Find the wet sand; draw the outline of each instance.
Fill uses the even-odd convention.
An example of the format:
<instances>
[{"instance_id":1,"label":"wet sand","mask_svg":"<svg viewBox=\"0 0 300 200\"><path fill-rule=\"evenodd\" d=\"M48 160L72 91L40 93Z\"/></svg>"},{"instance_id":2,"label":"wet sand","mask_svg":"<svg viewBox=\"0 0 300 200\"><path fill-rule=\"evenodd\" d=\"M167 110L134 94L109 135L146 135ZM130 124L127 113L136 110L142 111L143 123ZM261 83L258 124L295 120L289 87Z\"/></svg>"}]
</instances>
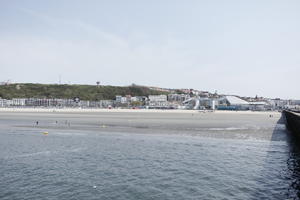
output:
<instances>
[{"instance_id":1,"label":"wet sand","mask_svg":"<svg viewBox=\"0 0 300 200\"><path fill-rule=\"evenodd\" d=\"M66 110L40 109L0 109L0 126L8 130L36 130L37 132L46 131L50 134L54 131L89 131L92 133L123 133L158 134L165 134L188 135L208 137L221 138L276 140L281 140L285 137L284 133L285 125L280 122L281 113L277 112L225 111L208 112L180 110L113 110L96 110L70 109Z\"/></svg>"}]
</instances>

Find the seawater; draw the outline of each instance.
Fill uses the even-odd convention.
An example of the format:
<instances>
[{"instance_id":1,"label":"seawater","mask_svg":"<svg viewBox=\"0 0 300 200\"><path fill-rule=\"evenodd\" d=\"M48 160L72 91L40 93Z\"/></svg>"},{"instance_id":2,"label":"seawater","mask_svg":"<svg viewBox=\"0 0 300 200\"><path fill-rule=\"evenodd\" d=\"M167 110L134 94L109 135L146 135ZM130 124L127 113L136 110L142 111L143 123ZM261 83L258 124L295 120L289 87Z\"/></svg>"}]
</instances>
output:
<instances>
[{"instance_id":1,"label":"seawater","mask_svg":"<svg viewBox=\"0 0 300 200\"><path fill-rule=\"evenodd\" d=\"M168 199L173 200L180 199L297 199L299 195L299 155L296 145L287 140L275 141L271 140L207 138L209 137L150 134L108 133L51 130L48 135L43 135L39 130L0 130L0 199L119 199Z\"/></svg>"}]
</instances>

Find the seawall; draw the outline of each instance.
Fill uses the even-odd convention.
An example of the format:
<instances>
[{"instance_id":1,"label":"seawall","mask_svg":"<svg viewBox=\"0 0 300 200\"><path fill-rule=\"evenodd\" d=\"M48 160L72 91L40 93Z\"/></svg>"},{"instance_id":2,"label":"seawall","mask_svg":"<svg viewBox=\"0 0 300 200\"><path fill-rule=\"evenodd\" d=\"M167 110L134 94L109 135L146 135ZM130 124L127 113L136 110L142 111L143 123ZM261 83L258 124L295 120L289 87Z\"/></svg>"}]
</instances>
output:
<instances>
[{"instance_id":1,"label":"seawall","mask_svg":"<svg viewBox=\"0 0 300 200\"><path fill-rule=\"evenodd\" d=\"M284 110L283 113L285 115L286 123L287 128L299 138L300 138L300 113L295 112L291 111Z\"/></svg>"}]
</instances>

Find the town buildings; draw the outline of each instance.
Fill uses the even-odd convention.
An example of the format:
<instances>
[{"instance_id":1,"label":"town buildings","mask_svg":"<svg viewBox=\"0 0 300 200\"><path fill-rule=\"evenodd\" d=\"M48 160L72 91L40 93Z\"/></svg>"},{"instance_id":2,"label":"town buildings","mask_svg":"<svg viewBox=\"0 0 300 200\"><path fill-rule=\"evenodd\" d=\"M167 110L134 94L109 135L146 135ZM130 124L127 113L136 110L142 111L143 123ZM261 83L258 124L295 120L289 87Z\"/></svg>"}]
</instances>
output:
<instances>
[{"instance_id":1,"label":"town buildings","mask_svg":"<svg viewBox=\"0 0 300 200\"><path fill-rule=\"evenodd\" d=\"M204 109L209 110L247 110L260 111L271 110L294 109L300 109L300 100L290 100L259 98L249 98L230 95L213 95L209 93L203 92L198 95L182 94L178 94L174 93L166 95L149 95L148 97L144 96L133 96L129 95L123 96L119 95L115 97L115 100L105 100L93 101L81 100L78 98L74 99L38 98L22 98L4 99L0 98L0 107L34 107L57 108L73 108L77 107L84 108L138 108L161 109L187 109L200 110Z\"/></svg>"}]
</instances>

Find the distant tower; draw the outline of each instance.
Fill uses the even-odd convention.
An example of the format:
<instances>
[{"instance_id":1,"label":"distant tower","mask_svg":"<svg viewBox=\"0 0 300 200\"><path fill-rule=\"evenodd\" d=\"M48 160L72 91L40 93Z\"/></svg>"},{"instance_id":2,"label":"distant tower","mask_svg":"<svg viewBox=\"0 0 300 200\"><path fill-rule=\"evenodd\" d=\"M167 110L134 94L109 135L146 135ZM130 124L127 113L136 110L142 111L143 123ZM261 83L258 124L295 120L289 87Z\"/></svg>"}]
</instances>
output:
<instances>
[{"instance_id":1,"label":"distant tower","mask_svg":"<svg viewBox=\"0 0 300 200\"><path fill-rule=\"evenodd\" d=\"M98 88L100 84L100 81L98 81L96 82L97 86Z\"/></svg>"},{"instance_id":2,"label":"distant tower","mask_svg":"<svg viewBox=\"0 0 300 200\"><path fill-rule=\"evenodd\" d=\"M59 75L59 84L61 84L61 75Z\"/></svg>"}]
</instances>

